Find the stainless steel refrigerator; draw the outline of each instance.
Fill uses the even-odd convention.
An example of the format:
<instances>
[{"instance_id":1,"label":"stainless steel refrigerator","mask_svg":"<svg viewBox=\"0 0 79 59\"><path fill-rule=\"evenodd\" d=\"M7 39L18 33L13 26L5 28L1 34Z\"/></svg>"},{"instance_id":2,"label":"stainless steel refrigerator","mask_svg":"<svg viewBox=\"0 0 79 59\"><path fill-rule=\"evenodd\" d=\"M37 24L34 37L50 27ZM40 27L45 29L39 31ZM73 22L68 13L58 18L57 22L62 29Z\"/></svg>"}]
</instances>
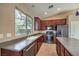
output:
<instances>
[{"instance_id":1,"label":"stainless steel refrigerator","mask_svg":"<svg viewBox=\"0 0 79 59\"><path fill-rule=\"evenodd\" d=\"M60 37L68 37L68 25L57 25L57 36Z\"/></svg>"}]
</instances>

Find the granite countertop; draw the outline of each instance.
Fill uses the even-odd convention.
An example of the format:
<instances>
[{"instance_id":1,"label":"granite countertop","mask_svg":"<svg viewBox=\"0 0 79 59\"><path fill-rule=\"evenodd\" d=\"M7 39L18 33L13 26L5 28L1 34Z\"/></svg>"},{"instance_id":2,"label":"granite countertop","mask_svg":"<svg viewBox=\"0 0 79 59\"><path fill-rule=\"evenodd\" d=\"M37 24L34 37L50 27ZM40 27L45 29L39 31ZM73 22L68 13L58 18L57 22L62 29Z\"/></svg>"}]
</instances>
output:
<instances>
[{"instance_id":1,"label":"granite countertop","mask_svg":"<svg viewBox=\"0 0 79 59\"><path fill-rule=\"evenodd\" d=\"M79 40L77 39L71 38L61 37L57 37L57 39L69 52L70 53L74 56L79 56L79 51L78 53L79 49Z\"/></svg>"},{"instance_id":2,"label":"granite countertop","mask_svg":"<svg viewBox=\"0 0 79 59\"><path fill-rule=\"evenodd\" d=\"M18 42L7 45L1 47L1 48L14 51L20 51L32 43L36 40L38 39L36 38L40 38L38 37L42 36L42 34L38 34L40 35L36 35L28 37L26 39L19 41Z\"/></svg>"}]
</instances>

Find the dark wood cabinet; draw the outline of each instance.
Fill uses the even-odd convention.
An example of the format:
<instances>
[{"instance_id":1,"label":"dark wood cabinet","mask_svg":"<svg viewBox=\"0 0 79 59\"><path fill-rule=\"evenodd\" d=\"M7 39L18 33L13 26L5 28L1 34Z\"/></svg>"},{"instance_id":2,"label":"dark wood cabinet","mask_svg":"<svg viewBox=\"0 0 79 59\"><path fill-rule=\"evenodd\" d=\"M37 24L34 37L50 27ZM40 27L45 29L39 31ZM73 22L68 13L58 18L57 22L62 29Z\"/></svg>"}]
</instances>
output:
<instances>
[{"instance_id":1,"label":"dark wood cabinet","mask_svg":"<svg viewBox=\"0 0 79 59\"><path fill-rule=\"evenodd\" d=\"M60 49L61 53L61 57L62 56L66 55L64 54L65 52L65 49L61 44L61 51Z\"/></svg>"},{"instance_id":2,"label":"dark wood cabinet","mask_svg":"<svg viewBox=\"0 0 79 59\"><path fill-rule=\"evenodd\" d=\"M19 51L15 51L6 49L1 48L1 55L4 56L35 56L40 48L43 42L43 36L41 36L38 38L32 43L27 47L27 45L23 50Z\"/></svg>"},{"instance_id":3,"label":"dark wood cabinet","mask_svg":"<svg viewBox=\"0 0 79 59\"><path fill-rule=\"evenodd\" d=\"M34 17L34 30L40 30L41 25L40 22L40 18L38 17Z\"/></svg>"},{"instance_id":4,"label":"dark wood cabinet","mask_svg":"<svg viewBox=\"0 0 79 59\"><path fill-rule=\"evenodd\" d=\"M23 52L21 51L17 52L19 51L13 51L5 49L2 49L1 47L1 56L22 56L23 54Z\"/></svg>"},{"instance_id":5,"label":"dark wood cabinet","mask_svg":"<svg viewBox=\"0 0 79 59\"><path fill-rule=\"evenodd\" d=\"M66 19L55 19L51 20L41 20L41 25L40 23L41 28L40 26L41 30L45 30L46 26L50 26L50 25L54 26L58 25L62 25L66 24Z\"/></svg>"},{"instance_id":6,"label":"dark wood cabinet","mask_svg":"<svg viewBox=\"0 0 79 59\"><path fill-rule=\"evenodd\" d=\"M37 48L38 46L37 50L39 50L43 42L43 37L42 35L39 39L38 37L37 44Z\"/></svg>"},{"instance_id":7,"label":"dark wood cabinet","mask_svg":"<svg viewBox=\"0 0 79 59\"><path fill-rule=\"evenodd\" d=\"M36 55L38 51L37 48L38 48L37 45L37 41L35 41L34 51L34 55Z\"/></svg>"},{"instance_id":8,"label":"dark wood cabinet","mask_svg":"<svg viewBox=\"0 0 79 59\"><path fill-rule=\"evenodd\" d=\"M58 19L60 20L55 20L55 24L58 25L62 25L66 24L66 19Z\"/></svg>"},{"instance_id":9,"label":"dark wood cabinet","mask_svg":"<svg viewBox=\"0 0 79 59\"><path fill-rule=\"evenodd\" d=\"M71 55L65 48L65 56L71 56Z\"/></svg>"},{"instance_id":10,"label":"dark wood cabinet","mask_svg":"<svg viewBox=\"0 0 79 59\"><path fill-rule=\"evenodd\" d=\"M59 45L57 46L58 50L58 55L61 56L61 46Z\"/></svg>"},{"instance_id":11,"label":"dark wood cabinet","mask_svg":"<svg viewBox=\"0 0 79 59\"><path fill-rule=\"evenodd\" d=\"M60 56L61 56L61 46L59 42L57 40L56 45L57 54Z\"/></svg>"},{"instance_id":12,"label":"dark wood cabinet","mask_svg":"<svg viewBox=\"0 0 79 59\"><path fill-rule=\"evenodd\" d=\"M67 51L69 50L65 50L67 49L56 39L56 50L58 55L61 56L73 56Z\"/></svg>"},{"instance_id":13,"label":"dark wood cabinet","mask_svg":"<svg viewBox=\"0 0 79 59\"><path fill-rule=\"evenodd\" d=\"M29 56L35 56L39 50L43 42L43 36L39 37L28 49L24 49L24 55Z\"/></svg>"},{"instance_id":14,"label":"dark wood cabinet","mask_svg":"<svg viewBox=\"0 0 79 59\"><path fill-rule=\"evenodd\" d=\"M33 43L29 48L25 48L23 51L23 56L34 56L35 54L35 49L34 51L35 47L35 43Z\"/></svg>"},{"instance_id":15,"label":"dark wood cabinet","mask_svg":"<svg viewBox=\"0 0 79 59\"><path fill-rule=\"evenodd\" d=\"M34 30L45 30L46 26L54 25L52 26L61 25L65 25L66 23L66 19L58 19L46 20L40 20L40 18L38 17L34 17Z\"/></svg>"}]
</instances>

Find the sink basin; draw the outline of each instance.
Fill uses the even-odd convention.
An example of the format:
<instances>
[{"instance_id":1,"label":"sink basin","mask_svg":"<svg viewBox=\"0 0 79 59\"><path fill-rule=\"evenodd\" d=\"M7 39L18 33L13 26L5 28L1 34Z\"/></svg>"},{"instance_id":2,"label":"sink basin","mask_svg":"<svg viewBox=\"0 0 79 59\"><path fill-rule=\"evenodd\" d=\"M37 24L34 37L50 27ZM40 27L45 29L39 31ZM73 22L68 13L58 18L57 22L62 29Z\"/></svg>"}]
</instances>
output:
<instances>
[{"instance_id":1,"label":"sink basin","mask_svg":"<svg viewBox=\"0 0 79 59\"><path fill-rule=\"evenodd\" d=\"M35 36L30 36L32 37L28 37L27 40L33 40L39 37Z\"/></svg>"}]
</instances>

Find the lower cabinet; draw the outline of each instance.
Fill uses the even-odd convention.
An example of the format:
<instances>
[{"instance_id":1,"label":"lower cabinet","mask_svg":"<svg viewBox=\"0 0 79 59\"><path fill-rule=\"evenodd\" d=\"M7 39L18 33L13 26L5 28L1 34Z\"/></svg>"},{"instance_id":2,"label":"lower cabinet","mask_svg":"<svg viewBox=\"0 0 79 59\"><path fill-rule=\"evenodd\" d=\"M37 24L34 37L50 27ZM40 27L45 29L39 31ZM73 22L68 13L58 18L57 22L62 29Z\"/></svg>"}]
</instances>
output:
<instances>
[{"instance_id":1,"label":"lower cabinet","mask_svg":"<svg viewBox=\"0 0 79 59\"><path fill-rule=\"evenodd\" d=\"M1 56L22 56L23 52L22 54L22 51L17 52L19 51L13 51L5 49L1 49Z\"/></svg>"},{"instance_id":2,"label":"lower cabinet","mask_svg":"<svg viewBox=\"0 0 79 59\"><path fill-rule=\"evenodd\" d=\"M65 51L65 56L72 56L66 49Z\"/></svg>"},{"instance_id":3,"label":"lower cabinet","mask_svg":"<svg viewBox=\"0 0 79 59\"><path fill-rule=\"evenodd\" d=\"M56 39L56 49L58 56L72 56L61 43Z\"/></svg>"},{"instance_id":4,"label":"lower cabinet","mask_svg":"<svg viewBox=\"0 0 79 59\"><path fill-rule=\"evenodd\" d=\"M59 44L58 47L58 55L61 56L61 49Z\"/></svg>"},{"instance_id":5,"label":"lower cabinet","mask_svg":"<svg viewBox=\"0 0 79 59\"><path fill-rule=\"evenodd\" d=\"M28 49L26 47L23 51L23 55L26 56L35 56L39 50L43 42L43 36L39 37Z\"/></svg>"},{"instance_id":6,"label":"lower cabinet","mask_svg":"<svg viewBox=\"0 0 79 59\"><path fill-rule=\"evenodd\" d=\"M42 35L39 39L38 37L37 44L37 50L39 51L40 48L42 44L43 40L43 36Z\"/></svg>"},{"instance_id":7,"label":"lower cabinet","mask_svg":"<svg viewBox=\"0 0 79 59\"><path fill-rule=\"evenodd\" d=\"M61 56L64 56L65 50L65 49L61 44Z\"/></svg>"},{"instance_id":8,"label":"lower cabinet","mask_svg":"<svg viewBox=\"0 0 79 59\"><path fill-rule=\"evenodd\" d=\"M24 49L23 52L23 56L35 56L37 53L38 52L37 47L37 41L36 41L29 47Z\"/></svg>"},{"instance_id":9,"label":"lower cabinet","mask_svg":"<svg viewBox=\"0 0 79 59\"><path fill-rule=\"evenodd\" d=\"M28 48L27 47L25 48L21 51L13 51L5 49L1 49L1 55L4 56L35 56L40 48L43 42L43 36L40 37L35 41L31 44L30 44Z\"/></svg>"},{"instance_id":10,"label":"lower cabinet","mask_svg":"<svg viewBox=\"0 0 79 59\"><path fill-rule=\"evenodd\" d=\"M37 45L37 41L35 42L34 51L34 55L36 55L38 51L37 48L38 48Z\"/></svg>"},{"instance_id":11,"label":"lower cabinet","mask_svg":"<svg viewBox=\"0 0 79 59\"><path fill-rule=\"evenodd\" d=\"M61 56L61 47L59 42L57 40L56 45L57 54L60 56Z\"/></svg>"},{"instance_id":12,"label":"lower cabinet","mask_svg":"<svg viewBox=\"0 0 79 59\"><path fill-rule=\"evenodd\" d=\"M34 56L35 54L34 50L35 48L35 43L33 43L29 48L25 48L23 51L23 56Z\"/></svg>"}]
</instances>

